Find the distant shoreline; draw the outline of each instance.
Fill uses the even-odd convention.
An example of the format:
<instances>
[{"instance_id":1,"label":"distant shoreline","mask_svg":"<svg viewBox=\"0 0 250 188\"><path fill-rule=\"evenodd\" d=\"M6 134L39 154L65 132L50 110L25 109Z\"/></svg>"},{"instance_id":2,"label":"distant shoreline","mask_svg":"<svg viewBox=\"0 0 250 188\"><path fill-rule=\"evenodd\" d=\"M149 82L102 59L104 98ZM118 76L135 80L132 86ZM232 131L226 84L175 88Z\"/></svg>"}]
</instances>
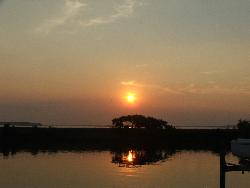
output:
<instances>
[{"instance_id":1,"label":"distant shoreline","mask_svg":"<svg viewBox=\"0 0 250 188\"><path fill-rule=\"evenodd\" d=\"M62 127L60 128L54 127L0 127L0 142L10 142L35 141L44 142L48 141L53 142L58 142L62 141L71 142L79 142L83 141L94 142L98 141L103 142L119 142L128 141L140 143L141 142L158 142L162 143L167 142L170 140L187 140L216 141L226 141L230 140L239 136L239 130L237 129L182 129L167 130L161 129L127 128L84 128L80 127L76 128L70 127Z\"/></svg>"},{"instance_id":2,"label":"distant shoreline","mask_svg":"<svg viewBox=\"0 0 250 188\"><path fill-rule=\"evenodd\" d=\"M103 128L113 128L113 126L111 125L41 125L43 126L39 126L39 128L96 128L94 129ZM221 126L212 125L206 126L208 125L202 125L200 126L175 126L176 129L236 129L236 126L234 125L224 125L226 126L220 125ZM24 125L22 126L13 126L16 127L20 127L24 128L28 127ZM0 124L0 128L5 126L1 125Z\"/></svg>"},{"instance_id":3,"label":"distant shoreline","mask_svg":"<svg viewBox=\"0 0 250 188\"><path fill-rule=\"evenodd\" d=\"M6 128L0 127L0 152L7 156L10 153L15 153L19 151L31 151L32 153L36 153L40 151L70 151L74 150L78 151L85 150L104 150L117 151L129 149L155 149L192 150L208 150L214 152L218 152L222 150L228 150L230 147L230 141L239 137L239 131L236 129L176 129L172 131L159 129L133 129L115 128L111 129L103 128L44 128L36 127L38 128L30 127L26 128L20 127L10 127Z\"/></svg>"}]
</instances>

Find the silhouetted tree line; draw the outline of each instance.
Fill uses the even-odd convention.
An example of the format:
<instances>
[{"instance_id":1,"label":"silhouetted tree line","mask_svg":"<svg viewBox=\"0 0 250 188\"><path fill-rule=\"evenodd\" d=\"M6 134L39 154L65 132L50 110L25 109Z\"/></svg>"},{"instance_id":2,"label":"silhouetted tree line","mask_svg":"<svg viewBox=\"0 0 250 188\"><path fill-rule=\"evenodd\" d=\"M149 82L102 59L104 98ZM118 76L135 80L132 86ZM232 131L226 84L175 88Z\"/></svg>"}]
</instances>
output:
<instances>
[{"instance_id":1,"label":"silhouetted tree line","mask_svg":"<svg viewBox=\"0 0 250 188\"><path fill-rule=\"evenodd\" d=\"M250 130L250 121L248 120L239 120L239 121L237 125L238 129L246 130Z\"/></svg>"},{"instance_id":2,"label":"silhouetted tree line","mask_svg":"<svg viewBox=\"0 0 250 188\"><path fill-rule=\"evenodd\" d=\"M113 126L117 128L138 128L155 129L176 129L171 125L167 123L169 122L159 119L158 119L151 117L146 117L142 115L129 115L125 116L122 116L118 118L114 118L112 121Z\"/></svg>"},{"instance_id":3,"label":"silhouetted tree line","mask_svg":"<svg viewBox=\"0 0 250 188\"><path fill-rule=\"evenodd\" d=\"M237 127L239 130L241 136L246 137L250 137L250 121L248 120L239 120L237 126Z\"/></svg>"}]
</instances>

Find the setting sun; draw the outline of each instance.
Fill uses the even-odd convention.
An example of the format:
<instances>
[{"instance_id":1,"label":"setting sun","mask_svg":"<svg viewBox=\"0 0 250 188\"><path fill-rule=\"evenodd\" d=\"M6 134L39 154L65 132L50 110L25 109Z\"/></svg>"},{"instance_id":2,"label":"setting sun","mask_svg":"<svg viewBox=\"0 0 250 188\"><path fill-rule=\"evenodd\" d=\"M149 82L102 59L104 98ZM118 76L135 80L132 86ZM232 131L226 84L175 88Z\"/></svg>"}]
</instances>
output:
<instances>
[{"instance_id":1,"label":"setting sun","mask_svg":"<svg viewBox=\"0 0 250 188\"><path fill-rule=\"evenodd\" d=\"M131 103L135 101L135 96L131 95L128 95L127 98L128 102L132 102Z\"/></svg>"},{"instance_id":2,"label":"setting sun","mask_svg":"<svg viewBox=\"0 0 250 188\"><path fill-rule=\"evenodd\" d=\"M134 93L128 93L126 97L127 102L131 104L134 103L135 103L136 99L136 97Z\"/></svg>"}]
</instances>

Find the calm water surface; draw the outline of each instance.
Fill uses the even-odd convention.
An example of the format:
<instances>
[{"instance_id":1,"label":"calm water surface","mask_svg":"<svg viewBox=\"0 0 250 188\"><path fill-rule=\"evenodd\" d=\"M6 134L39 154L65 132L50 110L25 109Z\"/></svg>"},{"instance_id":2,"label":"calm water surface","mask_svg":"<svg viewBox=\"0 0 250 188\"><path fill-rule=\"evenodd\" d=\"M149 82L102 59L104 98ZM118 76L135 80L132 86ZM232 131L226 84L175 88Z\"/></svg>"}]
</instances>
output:
<instances>
[{"instance_id":1,"label":"calm water surface","mask_svg":"<svg viewBox=\"0 0 250 188\"><path fill-rule=\"evenodd\" d=\"M0 188L81 188L85 187L90 188L159 188L163 187L176 188L220 188L220 155L207 151L178 151L174 153L162 151L150 151L152 152L129 150L124 152L98 151L67 152L49 153L40 153L33 155L28 152L21 152L7 157L2 155L0 159ZM246 172L243 174L240 172L226 172L225 188L250 188L250 173ZM232 163L238 163L238 158L230 154L226 154L226 161Z\"/></svg>"}]
</instances>

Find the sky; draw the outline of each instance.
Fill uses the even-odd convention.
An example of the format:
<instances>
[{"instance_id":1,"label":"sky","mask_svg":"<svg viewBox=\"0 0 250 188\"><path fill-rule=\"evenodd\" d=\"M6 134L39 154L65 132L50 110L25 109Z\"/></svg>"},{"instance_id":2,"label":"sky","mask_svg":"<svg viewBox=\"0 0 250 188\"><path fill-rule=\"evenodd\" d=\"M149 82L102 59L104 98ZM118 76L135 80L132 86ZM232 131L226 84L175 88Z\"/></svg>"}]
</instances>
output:
<instances>
[{"instance_id":1,"label":"sky","mask_svg":"<svg viewBox=\"0 0 250 188\"><path fill-rule=\"evenodd\" d=\"M234 124L240 119L250 119L250 12L250 0L132 0L24 0L0 0L0 121L27 121L40 122L46 124L111 124L111 120L115 117L130 114L142 114L164 119L177 126L221 125ZM136 99L132 104L125 100L128 93L132 93Z\"/></svg>"}]
</instances>

